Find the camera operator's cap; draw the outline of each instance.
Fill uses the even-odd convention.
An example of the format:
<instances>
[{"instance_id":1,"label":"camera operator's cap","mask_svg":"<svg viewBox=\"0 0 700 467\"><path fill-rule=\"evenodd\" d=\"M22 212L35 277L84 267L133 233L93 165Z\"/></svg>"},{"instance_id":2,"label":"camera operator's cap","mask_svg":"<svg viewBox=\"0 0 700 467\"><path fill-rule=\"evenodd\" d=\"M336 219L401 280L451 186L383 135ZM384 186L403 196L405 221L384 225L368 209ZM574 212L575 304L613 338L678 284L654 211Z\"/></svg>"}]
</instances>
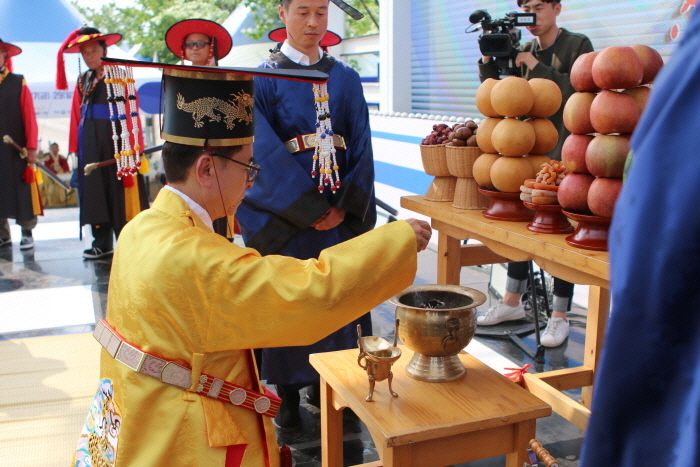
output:
<instances>
[{"instance_id":1,"label":"camera operator's cap","mask_svg":"<svg viewBox=\"0 0 700 467\"><path fill-rule=\"evenodd\" d=\"M326 47L331 47L340 44L342 41L341 37L337 34L329 30L327 30L323 37L322 37L320 41L319 46L323 48ZM285 27L272 30L268 35L268 37L271 41L278 42L284 42L287 38L287 32Z\"/></svg>"},{"instance_id":2,"label":"camera operator's cap","mask_svg":"<svg viewBox=\"0 0 700 467\"><path fill-rule=\"evenodd\" d=\"M216 48L215 46L216 59L219 60L226 56L231 50L233 43L231 36L223 26L213 21L202 19L187 19L174 24L167 31L165 37L166 44L170 51L179 58L183 56L185 40L189 34L196 33L201 33L215 40Z\"/></svg>"},{"instance_id":3,"label":"camera operator's cap","mask_svg":"<svg viewBox=\"0 0 700 467\"><path fill-rule=\"evenodd\" d=\"M68 89L68 85L65 71L65 67L63 53L79 53L82 45L100 41L104 41L106 47L116 44L122 39L122 35L117 33L112 33L104 34L95 28L86 26L79 29L72 31L66 38L59 48L57 56L57 66L56 87L59 91Z\"/></svg>"},{"instance_id":4,"label":"camera operator's cap","mask_svg":"<svg viewBox=\"0 0 700 467\"><path fill-rule=\"evenodd\" d=\"M146 67L163 69L161 98L161 110L163 114L161 138L170 142L201 147L235 146L253 143L254 137L254 76L288 79L313 83L322 83L327 81L328 75L319 71L263 68L237 68L181 65L128 60L103 57L102 64L123 67Z\"/></svg>"}]
</instances>

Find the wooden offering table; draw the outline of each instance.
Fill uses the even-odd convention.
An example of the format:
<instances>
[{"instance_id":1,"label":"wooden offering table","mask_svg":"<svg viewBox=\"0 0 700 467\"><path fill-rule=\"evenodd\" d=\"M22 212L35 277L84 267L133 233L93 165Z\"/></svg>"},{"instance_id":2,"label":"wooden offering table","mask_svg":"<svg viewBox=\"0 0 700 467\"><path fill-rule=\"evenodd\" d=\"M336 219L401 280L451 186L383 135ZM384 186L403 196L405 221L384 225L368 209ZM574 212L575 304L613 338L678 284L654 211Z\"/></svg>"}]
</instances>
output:
<instances>
[{"instance_id":1,"label":"wooden offering table","mask_svg":"<svg viewBox=\"0 0 700 467\"><path fill-rule=\"evenodd\" d=\"M459 284L460 268L466 266L528 260L532 260L552 275L573 283L590 285L583 366L536 374L526 373L525 378L529 390L546 402L558 413L582 429L586 428L589 416L595 370L601 352L610 303L609 292L609 265L607 252L580 249L567 245L564 234L541 234L526 230L527 222L494 221L484 218L481 210L463 210L452 207L450 203L425 201L422 196L401 197L401 207L432 218L432 227L438 231L438 261L437 282L443 284ZM576 402L560 391L582 387L581 403ZM476 239L484 245L461 245L464 239Z\"/></svg>"},{"instance_id":2,"label":"wooden offering table","mask_svg":"<svg viewBox=\"0 0 700 467\"><path fill-rule=\"evenodd\" d=\"M551 415L551 407L521 387L466 353L462 352L460 358L467 368L466 375L458 381L443 383L428 383L415 380L406 375L405 368L412 356L413 351L401 346L403 354L393 366L393 390L400 395L396 398L390 396L387 381L376 382L372 403L366 401L369 389L367 373L356 362L360 350L356 349L310 355L310 362L321 376L322 467L343 467L343 443L342 408L349 407L364 422L372 436L381 460L364 466L402 467L406 466L425 467L444 466L506 454L506 467L521 467L527 460L526 445L535 435L535 419Z\"/></svg>"}]
</instances>

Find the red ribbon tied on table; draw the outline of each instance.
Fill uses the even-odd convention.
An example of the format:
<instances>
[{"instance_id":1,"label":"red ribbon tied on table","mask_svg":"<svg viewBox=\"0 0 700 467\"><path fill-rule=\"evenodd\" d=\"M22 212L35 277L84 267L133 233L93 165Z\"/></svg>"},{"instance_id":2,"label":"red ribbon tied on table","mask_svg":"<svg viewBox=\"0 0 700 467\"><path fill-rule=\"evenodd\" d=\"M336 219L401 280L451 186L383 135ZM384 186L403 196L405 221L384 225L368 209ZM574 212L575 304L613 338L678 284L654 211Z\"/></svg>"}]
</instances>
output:
<instances>
[{"instance_id":1,"label":"red ribbon tied on table","mask_svg":"<svg viewBox=\"0 0 700 467\"><path fill-rule=\"evenodd\" d=\"M522 367L518 368L503 368L506 370L513 370L509 373L504 374L504 376L525 388L525 384L524 375L527 371L532 365L531 364L527 364Z\"/></svg>"}]
</instances>

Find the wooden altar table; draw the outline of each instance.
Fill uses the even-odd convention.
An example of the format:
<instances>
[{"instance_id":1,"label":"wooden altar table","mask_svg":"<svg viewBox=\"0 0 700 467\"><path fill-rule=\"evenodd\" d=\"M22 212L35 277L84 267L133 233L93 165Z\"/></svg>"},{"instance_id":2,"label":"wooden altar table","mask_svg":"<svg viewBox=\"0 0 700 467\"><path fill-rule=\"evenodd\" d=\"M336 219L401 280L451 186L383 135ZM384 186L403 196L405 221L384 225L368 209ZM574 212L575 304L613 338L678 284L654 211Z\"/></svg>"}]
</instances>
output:
<instances>
[{"instance_id":1,"label":"wooden altar table","mask_svg":"<svg viewBox=\"0 0 700 467\"><path fill-rule=\"evenodd\" d=\"M480 210L466 210L454 208L449 202L431 202L418 195L401 198L401 207L431 218L431 225L438 233L438 250L437 283L446 284L459 284L460 268L466 266L528 260L532 260L550 274L573 283L590 285L583 363L580 367L558 370L535 374L526 372L527 387L531 392L552 406L553 410L582 429L586 428L589 416L595 370L601 353L610 304L609 287L609 264L607 252L586 250L570 246L566 243L564 234L541 234L526 230L527 222L494 221L483 217ZM582 387L581 404L560 391ZM462 245L464 239L475 239L483 244Z\"/></svg>"},{"instance_id":2,"label":"wooden altar table","mask_svg":"<svg viewBox=\"0 0 700 467\"><path fill-rule=\"evenodd\" d=\"M526 446L530 439L534 438L536 418L549 416L552 411L551 407L529 392L465 352L458 354L467 369L465 376L457 381L442 383L429 383L416 380L406 375L405 368L414 353L401 345L402 357L391 367L394 375L392 387L399 397L390 396L387 381L376 382L372 403L366 401L369 389L367 373L357 363L359 348L311 355L310 362L321 376L321 409L322 467L343 467L343 442L342 409L348 407L364 422L372 436L381 461L365 464L364 467L431 467L461 463L505 454L507 467L520 467L527 461Z\"/></svg>"}]
</instances>

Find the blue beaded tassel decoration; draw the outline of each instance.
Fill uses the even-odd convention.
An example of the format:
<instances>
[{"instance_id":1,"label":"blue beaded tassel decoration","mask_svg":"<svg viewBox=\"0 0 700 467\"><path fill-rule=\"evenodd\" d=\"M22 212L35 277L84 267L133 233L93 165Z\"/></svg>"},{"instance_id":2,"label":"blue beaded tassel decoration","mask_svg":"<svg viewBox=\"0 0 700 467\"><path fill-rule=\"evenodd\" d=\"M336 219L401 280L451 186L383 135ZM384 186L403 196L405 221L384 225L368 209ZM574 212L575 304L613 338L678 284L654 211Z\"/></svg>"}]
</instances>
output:
<instances>
[{"instance_id":1,"label":"blue beaded tassel decoration","mask_svg":"<svg viewBox=\"0 0 700 467\"><path fill-rule=\"evenodd\" d=\"M336 158L336 150L334 142L330 111L329 110L329 97L326 83L321 84L313 84L313 88L317 118L316 127L316 144L311 174L312 178L319 177L319 183L318 190L322 193L328 185L334 194L341 185L339 174L339 168Z\"/></svg>"}]
</instances>

